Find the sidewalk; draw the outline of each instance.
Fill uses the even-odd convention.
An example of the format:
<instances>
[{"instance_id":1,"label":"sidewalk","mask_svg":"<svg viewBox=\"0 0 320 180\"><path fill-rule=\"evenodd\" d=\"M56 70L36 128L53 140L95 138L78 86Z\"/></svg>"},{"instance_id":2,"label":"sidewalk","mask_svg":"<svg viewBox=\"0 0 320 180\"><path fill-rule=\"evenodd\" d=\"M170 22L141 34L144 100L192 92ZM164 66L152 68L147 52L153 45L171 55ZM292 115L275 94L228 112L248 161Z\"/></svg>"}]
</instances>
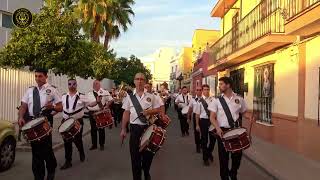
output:
<instances>
[{"instance_id":1,"label":"sidewalk","mask_svg":"<svg viewBox=\"0 0 320 180\"><path fill-rule=\"evenodd\" d=\"M253 143L251 147L244 152L245 156L259 166L266 171L276 179L283 180L312 180L319 179L320 175L320 162L314 161L306 158L294 152L289 151L284 148L274 144L269 143L255 137L253 137Z\"/></svg>"},{"instance_id":2,"label":"sidewalk","mask_svg":"<svg viewBox=\"0 0 320 180\"><path fill-rule=\"evenodd\" d=\"M62 117L61 116L60 114L57 114L54 118L53 130L52 133L53 147L54 151L55 151L63 147L63 141L62 137L58 131L58 127L60 126ZM20 152L31 152L31 148L29 143L21 136L21 142L17 142L17 145L16 150ZM84 123L83 132L83 136L85 136L90 133L90 124L89 119L85 119L87 118L83 119ZM18 134L18 128L16 125L16 131Z\"/></svg>"}]
</instances>

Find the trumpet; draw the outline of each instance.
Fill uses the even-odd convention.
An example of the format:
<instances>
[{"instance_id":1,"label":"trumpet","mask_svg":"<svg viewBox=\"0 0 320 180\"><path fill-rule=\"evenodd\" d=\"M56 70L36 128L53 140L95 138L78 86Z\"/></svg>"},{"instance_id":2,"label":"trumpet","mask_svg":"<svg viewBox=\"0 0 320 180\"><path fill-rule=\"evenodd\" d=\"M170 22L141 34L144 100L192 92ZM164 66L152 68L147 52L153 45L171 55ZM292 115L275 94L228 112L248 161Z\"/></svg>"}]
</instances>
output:
<instances>
[{"instance_id":1,"label":"trumpet","mask_svg":"<svg viewBox=\"0 0 320 180\"><path fill-rule=\"evenodd\" d=\"M123 98L125 98L127 93L126 94L125 87L124 83L120 83L122 84L119 86L119 91L115 98L115 102L119 102L118 103L122 102Z\"/></svg>"}]
</instances>

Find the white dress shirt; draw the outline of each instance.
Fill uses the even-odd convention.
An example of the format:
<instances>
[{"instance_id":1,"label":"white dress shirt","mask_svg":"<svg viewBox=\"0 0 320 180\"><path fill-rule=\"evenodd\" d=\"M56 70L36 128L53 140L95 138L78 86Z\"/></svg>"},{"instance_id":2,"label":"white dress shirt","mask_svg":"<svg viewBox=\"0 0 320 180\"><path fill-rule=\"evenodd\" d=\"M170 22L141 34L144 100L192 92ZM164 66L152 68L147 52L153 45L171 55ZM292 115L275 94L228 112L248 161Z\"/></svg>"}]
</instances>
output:
<instances>
[{"instance_id":1,"label":"white dress shirt","mask_svg":"<svg viewBox=\"0 0 320 180\"><path fill-rule=\"evenodd\" d=\"M30 116L34 116L33 111L33 92L34 88L38 88L40 98L40 102L41 108L45 106L48 102L52 102L54 104L61 102L61 97L57 89L51 85L47 83L40 88L37 86L35 86L29 87L24 95L21 100L21 102L26 103L28 106L28 111Z\"/></svg>"},{"instance_id":2,"label":"white dress shirt","mask_svg":"<svg viewBox=\"0 0 320 180\"><path fill-rule=\"evenodd\" d=\"M161 105L158 100L157 101L155 97L153 94L146 92L143 93L141 97L136 93L136 90L134 90L133 93L134 96L136 96L143 110L151 109L155 109L160 107ZM138 115L134 107L129 94L125 97L122 108L126 111L129 111L130 113L130 122L131 124L146 125L146 123L143 123L138 116Z\"/></svg>"},{"instance_id":3,"label":"white dress shirt","mask_svg":"<svg viewBox=\"0 0 320 180\"><path fill-rule=\"evenodd\" d=\"M200 117L200 118L205 119L209 119L209 118L205 110L203 105L200 100L198 100L197 105L195 107L195 113L201 116ZM208 105L209 108L209 105L213 102L214 98L215 97L208 97L202 96L202 97L206 102Z\"/></svg>"},{"instance_id":4,"label":"white dress shirt","mask_svg":"<svg viewBox=\"0 0 320 180\"><path fill-rule=\"evenodd\" d=\"M222 95L222 96L225 100L229 108L232 115L234 121L237 121L240 113L244 113L247 109L247 106L243 98L240 96L234 93L233 93L230 99L223 94ZM217 98L209 105L208 109L212 112L216 113L218 123L220 127L229 128L230 128L227 117L220 102L218 98Z\"/></svg>"},{"instance_id":5,"label":"white dress shirt","mask_svg":"<svg viewBox=\"0 0 320 180\"><path fill-rule=\"evenodd\" d=\"M68 93L63 95L62 97L63 113L63 118L66 119L70 117L72 117L75 119L79 119L83 117L84 116L85 108L85 107L89 105L90 102L87 96L81 93L77 92L72 96ZM72 113L77 111L79 110L82 109L81 111L71 116L65 113ZM75 109L73 109L73 108L77 95L79 98L75 106ZM67 96L69 96L68 100L69 104L69 108L67 108L67 100L66 102Z\"/></svg>"},{"instance_id":6,"label":"white dress shirt","mask_svg":"<svg viewBox=\"0 0 320 180\"><path fill-rule=\"evenodd\" d=\"M179 94L175 100L175 103L184 104L186 104L188 106L192 98L192 96L188 94L185 95L181 94L180 95Z\"/></svg>"},{"instance_id":7,"label":"white dress shirt","mask_svg":"<svg viewBox=\"0 0 320 180\"><path fill-rule=\"evenodd\" d=\"M196 113L195 109L196 110L197 103L198 105L198 100L199 100L198 96L194 97L193 97L190 102L189 104L189 108L192 108L193 113ZM196 101L195 98L198 98Z\"/></svg>"},{"instance_id":8,"label":"white dress shirt","mask_svg":"<svg viewBox=\"0 0 320 180\"><path fill-rule=\"evenodd\" d=\"M101 88L100 89L98 92L94 90L89 92L88 91L87 98L88 98L90 103L95 102L96 100L96 99L93 92L95 92L99 95L97 96L102 96L101 102L103 106L107 104L108 102L113 100L113 99L108 91L105 90ZM93 107L88 107L89 111L99 111L100 109L99 105L97 105Z\"/></svg>"}]
</instances>

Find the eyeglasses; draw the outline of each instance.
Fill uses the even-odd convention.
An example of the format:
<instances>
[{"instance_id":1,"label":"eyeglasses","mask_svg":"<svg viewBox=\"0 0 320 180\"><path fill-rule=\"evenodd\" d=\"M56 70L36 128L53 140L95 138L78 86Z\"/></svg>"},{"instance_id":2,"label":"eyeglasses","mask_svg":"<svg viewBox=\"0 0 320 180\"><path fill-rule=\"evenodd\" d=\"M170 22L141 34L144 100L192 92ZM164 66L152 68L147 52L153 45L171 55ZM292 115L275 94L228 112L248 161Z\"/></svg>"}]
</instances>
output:
<instances>
[{"instance_id":1,"label":"eyeglasses","mask_svg":"<svg viewBox=\"0 0 320 180\"><path fill-rule=\"evenodd\" d=\"M202 91L202 89L198 89L195 91Z\"/></svg>"},{"instance_id":2,"label":"eyeglasses","mask_svg":"<svg viewBox=\"0 0 320 180\"><path fill-rule=\"evenodd\" d=\"M69 81L68 86L77 86L77 83L76 82L72 83L70 82Z\"/></svg>"},{"instance_id":3,"label":"eyeglasses","mask_svg":"<svg viewBox=\"0 0 320 180\"><path fill-rule=\"evenodd\" d=\"M139 80L144 81L146 79L142 78L136 78L134 79L138 81Z\"/></svg>"}]
</instances>

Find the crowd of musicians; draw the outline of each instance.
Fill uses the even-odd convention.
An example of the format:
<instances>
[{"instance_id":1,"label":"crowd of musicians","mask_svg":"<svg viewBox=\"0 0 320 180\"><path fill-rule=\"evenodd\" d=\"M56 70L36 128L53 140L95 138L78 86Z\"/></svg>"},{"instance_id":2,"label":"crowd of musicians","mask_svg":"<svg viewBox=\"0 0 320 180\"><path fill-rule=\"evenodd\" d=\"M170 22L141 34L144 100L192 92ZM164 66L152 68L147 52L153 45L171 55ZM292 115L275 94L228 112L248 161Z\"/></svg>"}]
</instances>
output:
<instances>
[{"instance_id":1,"label":"crowd of musicians","mask_svg":"<svg viewBox=\"0 0 320 180\"><path fill-rule=\"evenodd\" d=\"M47 83L47 69L36 69L35 74L36 85L28 88L21 100L18 123L26 139L30 142L32 150L32 170L35 180L54 180L57 163L53 150L51 129L53 125L53 116L62 111L62 118L59 130L64 141L65 163L60 167L61 171L72 167L72 147L74 143L79 152L80 161L84 162L86 158L82 137L84 116L89 119L91 128L91 146L89 150L94 151L98 149L103 151L106 139L106 129L121 126L120 141L124 141L128 134L133 180L151 179L150 170L154 155L161 148L165 139L166 129L170 122L170 118L166 114L173 101L180 123L181 137L189 136L189 130L192 125L196 152L202 154L203 166L209 166L214 161L213 152L217 141L220 170L220 176L222 180L236 180L242 156L242 149L231 151L227 148L223 140L224 135L231 130L241 127L241 117L253 121L253 117L248 114L246 104L243 98L232 91L232 80L226 76L219 79L219 89L221 94L218 98L210 96L210 87L206 85L196 87L196 92L191 95L186 87L182 87L178 92L171 93L162 85L159 92L152 91L152 86L142 73L137 73L134 78L135 89L122 87L112 88L110 92L102 88L100 81L95 80L91 91L85 95L77 90L78 85L76 79L68 79L68 92L60 96L57 88ZM231 156L231 170L229 166L229 156ZM40 123L42 128L40 133L38 128ZM104 119L112 119L111 123L106 120ZM32 136L43 133L37 137ZM48 123L48 126L42 124Z\"/></svg>"}]
</instances>

